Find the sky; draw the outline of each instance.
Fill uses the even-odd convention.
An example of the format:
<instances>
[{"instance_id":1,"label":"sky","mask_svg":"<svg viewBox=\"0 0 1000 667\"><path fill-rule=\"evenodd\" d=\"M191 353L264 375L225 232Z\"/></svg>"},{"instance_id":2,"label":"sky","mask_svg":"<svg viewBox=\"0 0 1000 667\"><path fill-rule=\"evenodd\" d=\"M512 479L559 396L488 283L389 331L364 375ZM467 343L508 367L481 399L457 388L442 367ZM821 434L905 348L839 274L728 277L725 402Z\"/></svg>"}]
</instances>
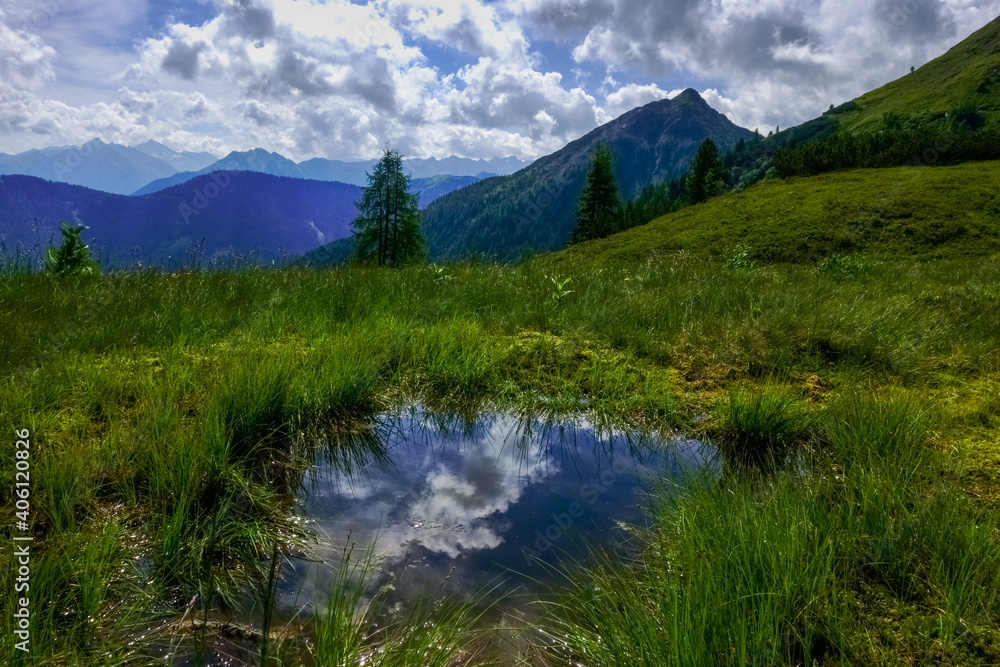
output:
<instances>
[{"instance_id":1,"label":"sky","mask_svg":"<svg viewBox=\"0 0 1000 667\"><path fill-rule=\"evenodd\" d=\"M446 3L417 0L180 0L0 0L0 152L11 153L51 146L78 145L95 138L131 146L153 138L177 150L208 151L216 155L259 147L293 158L371 159L388 144L408 157L535 158L548 154L634 107L693 88L733 122L750 129L789 127L901 76L937 56L1000 14L1000 0L454 0Z\"/></svg>"}]
</instances>

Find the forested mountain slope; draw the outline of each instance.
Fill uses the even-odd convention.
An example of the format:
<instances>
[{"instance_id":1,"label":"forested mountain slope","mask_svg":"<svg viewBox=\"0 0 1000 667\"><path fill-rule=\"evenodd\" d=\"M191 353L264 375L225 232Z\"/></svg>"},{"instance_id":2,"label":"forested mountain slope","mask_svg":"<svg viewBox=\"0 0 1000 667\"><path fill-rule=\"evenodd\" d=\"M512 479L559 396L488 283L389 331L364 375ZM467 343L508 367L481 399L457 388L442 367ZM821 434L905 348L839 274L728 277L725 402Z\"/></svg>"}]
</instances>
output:
<instances>
[{"instance_id":1,"label":"forested mountain slope","mask_svg":"<svg viewBox=\"0 0 1000 667\"><path fill-rule=\"evenodd\" d=\"M754 136L750 131L737 126L711 107L691 88L671 100L661 100L633 110L510 176L487 179L437 200L424 212L424 228L431 257L444 259L482 254L509 259L525 250L542 251L557 249L565 243L573 227L575 203L580 192L593 150L600 143L607 143L614 155L619 186L626 197L652 181L672 178L682 174L702 141L710 137L723 149Z\"/></svg>"}]
</instances>

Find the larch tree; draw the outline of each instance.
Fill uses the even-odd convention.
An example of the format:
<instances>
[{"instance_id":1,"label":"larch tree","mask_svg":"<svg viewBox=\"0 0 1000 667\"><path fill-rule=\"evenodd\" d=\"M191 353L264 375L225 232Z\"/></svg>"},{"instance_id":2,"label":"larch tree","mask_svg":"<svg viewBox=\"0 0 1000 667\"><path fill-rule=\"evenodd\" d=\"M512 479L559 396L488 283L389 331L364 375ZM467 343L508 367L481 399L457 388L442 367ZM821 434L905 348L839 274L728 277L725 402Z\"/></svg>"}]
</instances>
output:
<instances>
[{"instance_id":1,"label":"larch tree","mask_svg":"<svg viewBox=\"0 0 1000 667\"><path fill-rule=\"evenodd\" d=\"M576 212L576 224L569 242L574 243L608 236L620 230L622 225L622 205L614 173L614 162L611 150L607 145L601 144L595 150L582 192L578 201Z\"/></svg>"},{"instance_id":2,"label":"larch tree","mask_svg":"<svg viewBox=\"0 0 1000 667\"><path fill-rule=\"evenodd\" d=\"M356 204L361 214L353 221L356 259L364 263L372 263L382 266L397 266L421 259L424 255L425 245L420 230L420 218L416 195L409 193L410 176L403 171L402 156L397 150L387 148L379 161L368 175L368 185L362 189L362 200Z\"/></svg>"}]
</instances>

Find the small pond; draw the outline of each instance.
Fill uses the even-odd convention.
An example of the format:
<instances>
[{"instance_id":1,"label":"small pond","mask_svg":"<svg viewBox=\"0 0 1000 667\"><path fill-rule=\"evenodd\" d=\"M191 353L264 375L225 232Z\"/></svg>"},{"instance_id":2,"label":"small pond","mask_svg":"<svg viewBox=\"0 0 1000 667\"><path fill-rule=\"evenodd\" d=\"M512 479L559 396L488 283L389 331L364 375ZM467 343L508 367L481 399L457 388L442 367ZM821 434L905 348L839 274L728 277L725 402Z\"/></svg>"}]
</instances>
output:
<instances>
[{"instance_id":1,"label":"small pond","mask_svg":"<svg viewBox=\"0 0 1000 667\"><path fill-rule=\"evenodd\" d=\"M319 538L308 558L292 558L284 564L277 608L284 614L309 614L324 605L324 593L348 543L353 543L355 557L371 547L379 567L372 586L391 588L389 604L405 610L421 591L439 589L442 594L468 595L487 585L508 596L499 609L523 618L526 610L522 594L542 595L559 580L548 565L571 559L586 561L589 548L620 549L629 537L626 524L643 525L647 491L655 480L680 476L685 469L717 469L714 448L693 440L597 430L585 421L550 421L507 415L489 415L470 420L440 418L417 409L376 419L368 430L324 443L298 494L294 511Z\"/></svg>"}]
</instances>

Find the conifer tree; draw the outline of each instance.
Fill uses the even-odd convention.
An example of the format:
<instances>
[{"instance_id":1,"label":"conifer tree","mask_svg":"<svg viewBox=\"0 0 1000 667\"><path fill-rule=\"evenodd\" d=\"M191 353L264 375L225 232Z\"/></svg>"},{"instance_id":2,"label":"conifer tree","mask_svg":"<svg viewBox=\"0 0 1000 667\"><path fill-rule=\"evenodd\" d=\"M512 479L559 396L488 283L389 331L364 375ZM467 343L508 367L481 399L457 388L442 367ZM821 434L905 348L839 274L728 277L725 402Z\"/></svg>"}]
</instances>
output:
<instances>
[{"instance_id":1,"label":"conifer tree","mask_svg":"<svg viewBox=\"0 0 1000 667\"><path fill-rule=\"evenodd\" d=\"M424 254L424 240L420 232L420 220L416 195L409 193L409 174L404 173L401 154L395 149L386 148L383 156L368 175L368 185L363 188L361 201L356 204L361 214L353 221L356 258L359 262L373 263L383 266L397 266L422 258Z\"/></svg>"},{"instance_id":2,"label":"conifer tree","mask_svg":"<svg viewBox=\"0 0 1000 667\"><path fill-rule=\"evenodd\" d=\"M596 148L586 180L577 205L576 214L576 225L571 237L571 244L591 239L604 237L619 231L622 225L622 205L614 174L613 156L610 149L602 143Z\"/></svg>"},{"instance_id":3,"label":"conifer tree","mask_svg":"<svg viewBox=\"0 0 1000 667\"><path fill-rule=\"evenodd\" d=\"M87 245L81 239L82 232L88 228L83 225L70 226L64 220L61 224L62 245L57 248L49 247L44 255L46 271L57 276L66 276L78 274L95 274L100 272L99 265L93 258Z\"/></svg>"},{"instance_id":4,"label":"conifer tree","mask_svg":"<svg viewBox=\"0 0 1000 667\"><path fill-rule=\"evenodd\" d=\"M693 204L704 201L710 197L720 194L728 178L728 175L715 143L710 139L705 139L699 147L686 180L687 199Z\"/></svg>"}]
</instances>

